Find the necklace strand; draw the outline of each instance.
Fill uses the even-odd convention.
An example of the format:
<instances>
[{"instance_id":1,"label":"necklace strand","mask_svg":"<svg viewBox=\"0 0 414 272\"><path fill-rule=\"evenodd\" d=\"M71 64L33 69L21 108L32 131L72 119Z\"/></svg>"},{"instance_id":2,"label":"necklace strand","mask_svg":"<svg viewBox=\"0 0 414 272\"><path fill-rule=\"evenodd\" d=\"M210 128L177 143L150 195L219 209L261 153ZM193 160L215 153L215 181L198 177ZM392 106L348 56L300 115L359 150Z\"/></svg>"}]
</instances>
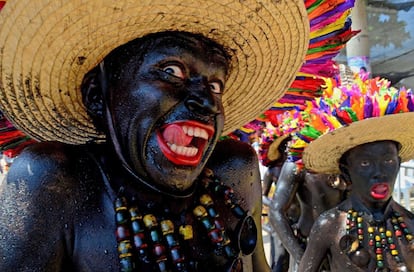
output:
<instances>
[{"instance_id":1,"label":"necklace strand","mask_svg":"<svg viewBox=\"0 0 414 272\"><path fill-rule=\"evenodd\" d=\"M392 230L387 229L385 221L383 225L376 226L372 226L368 224L366 228L365 226L363 218L363 213L351 209L347 211L346 234L349 235L356 231L357 237L357 242L351 247L351 251L354 252L363 248L366 231L368 233L367 237L369 247L374 251L376 259L376 267L380 269L384 268L386 264L385 261L385 254L387 250L391 255L399 267L401 271L407 271L407 270L398 250L395 239L401 239L404 237L409 244L413 240L413 236L407 227L402 216L393 210L391 217Z\"/></svg>"},{"instance_id":2,"label":"necklace strand","mask_svg":"<svg viewBox=\"0 0 414 272\"><path fill-rule=\"evenodd\" d=\"M172 267L174 271L194 271L198 268L196 262L184 254L183 248L185 243L193 240L193 226L189 224L183 224L176 229L172 220L168 219L166 214L160 221L157 216L151 213L142 214L135 202L129 203L125 196L119 194L114 203L116 227L116 237L118 245L118 252L120 271L125 272L137 271L138 267L143 265L149 268L154 264L159 272L169 271ZM255 246L257 233L251 232L248 240L254 241L247 245L240 243L233 243L227 233L224 225L214 205L213 195L225 203L242 224L242 229L246 223L252 229L251 224L255 227L253 219L240 207L232 189L221 182L216 178L211 170L207 169L201 179L202 188L206 191L201 193L192 213L195 218L204 228L217 256L223 256L228 260L226 267L232 269L228 271L243 271L240 256L250 254Z\"/></svg>"}]
</instances>

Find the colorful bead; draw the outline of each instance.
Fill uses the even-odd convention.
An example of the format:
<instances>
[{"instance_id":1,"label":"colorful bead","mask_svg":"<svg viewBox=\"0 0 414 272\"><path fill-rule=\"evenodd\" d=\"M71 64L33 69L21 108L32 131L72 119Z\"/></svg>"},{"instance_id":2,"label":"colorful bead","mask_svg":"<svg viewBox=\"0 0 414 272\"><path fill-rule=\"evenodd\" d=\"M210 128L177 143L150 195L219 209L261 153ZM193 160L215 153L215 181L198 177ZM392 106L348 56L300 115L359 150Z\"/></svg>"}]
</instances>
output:
<instances>
[{"instance_id":1,"label":"colorful bead","mask_svg":"<svg viewBox=\"0 0 414 272\"><path fill-rule=\"evenodd\" d=\"M163 210L164 214L159 217L160 223L154 214L149 213L144 216L140 213L137 206L128 206L127 200L123 195L115 199L114 204L116 228L115 232L118 243L118 253L120 270L124 272L131 272L136 271L137 267L134 261L141 261L145 271L150 267L157 266L159 272L175 271L179 272L190 271L196 271L197 263L195 260L187 259L182 251L191 250L189 242L181 245L182 242L191 240L194 237L192 225L183 224L178 228L174 227L174 222L163 217L169 213L166 209ZM200 178L201 184L210 193L202 193L198 201L201 205L196 205L192 212L194 216L206 230L206 235L210 238L211 242L215 247L215 254L224 256L228 259L228 263L237 263L238 271L241 267L241 262L237 260L240 254L240 249L236 250L232 242L226 232L223 222L214 206L213 198L208 194L213 193L222 200L237 218L242 219L247 214L239 204L235 198L233 188L226 186L213 176L213 172L206 169L205 176ZM152 258L149 257L148 251L152 252Z\"/></svg>"},{"instance_id":2,"label":"colorful bead","mask_svg":"<svg viewBox=\"0 0 414 272\"><path fill-rule=\"evenodd\" d=\"M387 229L383 226L376 227L368 225L366 229L368 234L368 245L373 248L376 258L376 264L377 268L382 269L386 266L384 262L386 249L389 249L389 252L397 263L399 267L405 267L402 263L397 247L394 241L394 236L400 239L404 237L409 242L413 241L413 236L404 221L403 217L394 212L391 218L392 230ZM347 211L346 226L346 235L352 235L352 232L356 233L359 242L359 247L361 247L364 239L364 228L363 219L360 213L356 214L358 213L351 209ZM357 228L354 228L356 224Z\"/></svg>"},{"instance_id":3,"label":"colorful bead","mask_svg":"<svg viewBox=\"0 0 414 272\"><path fill-rule=\"evenodd\" d=\"M179 232L182 236L184 240L188 240L193 239L193 229L191 225L183 225L179 227Z\"/></svg>"}]
</instances>

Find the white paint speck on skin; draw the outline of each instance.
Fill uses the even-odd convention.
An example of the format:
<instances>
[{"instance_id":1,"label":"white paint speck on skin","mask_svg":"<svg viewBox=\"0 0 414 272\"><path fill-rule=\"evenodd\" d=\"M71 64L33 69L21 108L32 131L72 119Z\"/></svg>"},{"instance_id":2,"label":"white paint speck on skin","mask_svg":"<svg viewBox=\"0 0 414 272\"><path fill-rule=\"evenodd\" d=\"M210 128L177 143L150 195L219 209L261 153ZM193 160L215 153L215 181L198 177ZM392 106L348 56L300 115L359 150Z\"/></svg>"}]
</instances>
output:
<instances>
[{"instance_id":1,"label":"white paint speck on skin","mask_svg":"<svg viewBox=\"0 0 414 272\"><path fill-rule=\"evenodd\" d=\"M31 169L31 165L29 164L28 163L27 170L29 174L29 175L33 175L33 171Z\"/></svg>"}]
</instances>

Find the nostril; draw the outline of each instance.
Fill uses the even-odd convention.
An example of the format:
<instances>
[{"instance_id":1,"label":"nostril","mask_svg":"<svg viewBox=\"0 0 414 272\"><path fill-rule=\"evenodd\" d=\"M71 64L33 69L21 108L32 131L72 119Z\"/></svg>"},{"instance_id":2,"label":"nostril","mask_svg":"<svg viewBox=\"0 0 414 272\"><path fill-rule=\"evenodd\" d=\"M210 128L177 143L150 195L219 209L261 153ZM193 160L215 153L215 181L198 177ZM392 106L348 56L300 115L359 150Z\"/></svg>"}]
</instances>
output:
<instances>
[{"instance_id":1,"label":"nostril","mask_svg":"<svg viewBox=\"0 0 414 272\"><path fill-rule=\"evenodd\" d=\"M218 114L219 110L217 105L214 99L211 96L210 98L206 96L205 97L201 97L193 95L189 97L188 97L185 102L186 107L191 111L201 114L209 114L207 115L214 114Z\"/></svg>"}]
</instances>

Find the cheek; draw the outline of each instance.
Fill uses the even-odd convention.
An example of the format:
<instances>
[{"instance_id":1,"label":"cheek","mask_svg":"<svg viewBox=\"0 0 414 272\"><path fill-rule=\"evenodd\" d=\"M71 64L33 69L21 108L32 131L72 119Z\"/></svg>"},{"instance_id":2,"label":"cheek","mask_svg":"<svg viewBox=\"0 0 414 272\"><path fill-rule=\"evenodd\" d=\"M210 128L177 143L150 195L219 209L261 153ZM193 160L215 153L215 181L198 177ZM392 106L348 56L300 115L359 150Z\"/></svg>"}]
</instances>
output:
<instances>
[{"instance_id":1,"label":"cheek","mask_svg":"<svg viewBox=\"0 0 414 272\"><path fill-rule=\"evenodd\" d=\"M353 167L355 168L351 168L349 172L350 172L351 178L351 179L355 180L354 179L362 180L360 179L368 179L371 175L372 170L368 167Z\"/></svg>"}]
</instances>

